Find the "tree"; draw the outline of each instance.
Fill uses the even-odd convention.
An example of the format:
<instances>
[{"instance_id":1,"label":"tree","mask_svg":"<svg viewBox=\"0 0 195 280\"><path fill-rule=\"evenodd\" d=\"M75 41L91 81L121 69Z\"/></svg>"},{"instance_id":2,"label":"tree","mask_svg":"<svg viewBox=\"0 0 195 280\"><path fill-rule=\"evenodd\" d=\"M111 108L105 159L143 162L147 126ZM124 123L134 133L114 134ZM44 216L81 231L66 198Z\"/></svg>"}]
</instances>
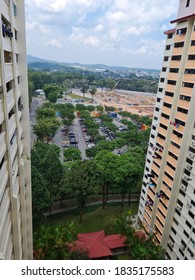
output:
<instances>
[{"instance_id":1,"label":"tree","mask_svg":"<svg viewBox=\"0 0 195 280\"><path fill-rule=\"evenodd\" d=\"M97 88L95 87L91 87L89 90L89 91L92 96L92 100L93 100L93 96L94 96L97 90Z\"/></svg>"},{"instance_id":2,"label":"tree","mask_svg":"<svg viewBox=\"0 0 195 280\"><path fill-rule=\"evenodd\" d=\"M101 183L102 189L102 208L104 208L106 204L107 200L108 189L112 186L115 180L115 171L117 167L117 156L113 154L113 153L106 150L103 150L97 154L94 159L94 160L102 174L102 185Z\"/></svg>"},{"instance_id":3,"label":"tree","mask_svg":"<svg viewBox=\"0 0 195 280\"><path fill-rule=\"evenodd\" d=\"M43 89L45 93L47 100L48 98L48 97L50 93L54 93L58 95L58 92L60 92L61 88L55 84L48 84L44 85Z\"/></svg>"},{"instance_id":4,"label":"tree","mask_svg":"<svg viewBox=\"0 0 195 280\"><path fill-rule=\"evenodd\" d=\"M105 83L106 87L110 89L111 91L113 89L116 83L116 81L110 78L107 78L105 81Z\"/></svg>"},{"instance_id":5,"label":"tree","mask_svg":"<svg viewBox=\"0 0 195 280\"><path fill-rule=\"evenodd\" d=\"M48 100L53 103L56 103L58 96L58 92L56 91L52 91L54 92L50 92L47 97Z\"/></svg>"},{"instance_id":6,"label":"tree","mask_svg":"<svg viewBox=\"0 0 195 280\"><path fill-rule=\"evenodd\" d=\"M50 147L47 152L47 153L44 158L41 165L41 173L43 177L46 182L50 195L50 199L52 200L54 195L57 195L59 191L59 186L60 182L63 177L64 173L64 169L62 164L54 149L51 147Z\"/></svg>"},{"instance_id":7,"label":"tree","mask_svg":"<svg viewBox=\"0 0 195 280\"><path fill-rule=\"evenodd\" d=\"M122 213L118 218L113 227L114 232L116 233L116 232L126 237L126 244L129 248L130 249L128 254L129 254L130 259L139 260L164 260L165 258L165 251L160 245L156 245L154 242L154 237L153 235L149 235L146 233L141 237L137 235L135 230L132 226L131 213Z\"/></svg>"},{"instance_id":8,"label":"tree","mask_svg":"<svg viewBox=\"0 0 195 280\"><path fill-rule=\"evenodd\" d=\"M70 171L67 172L67 176L65 180L64 181L64 188L69 194L73 194L76 196L80 210L80 217L79 221L82 222L84 205L89 194L93 194L97 193L101 180L101 172L95 162L89 160L85 160L85 161L75 163L72 167Z\"/></svg>"},{"instance_id":9,"label":"tree","mask_svg":"<svg viewBox=\"0 0 195 280\"><path fill-rule=\"evenodd\" d=\"M81 90L82 94L83 92L83 97L85 97L85 93L87 92L89 88L88 84L83 84Z\"/></svg>"},{"instance_id":10,"label":"tree","mask_svg":"<svg viewBox=\"0 0 195 280\"><path fill-rule=\"evenodd\" d=\"M41 141L37 141L33 147L33 148L31 152L32 156L31 154L32 163L32 165L34 161L38 162L44 159L44 158L50 149L52 148L55 152L58 157L60 157L60 147L58 145L52 144L49 145L45 144ZM38 159L36 158L38 155ZM34 166L37 167L37 165ZM35 160L34 158L35 155Z\"/></svg>"},{"instance_id":11,"label":"tree","mask_svg":"<svg viewBox=\"0 0 195 280\"><path fill-rule=\"evenodd\" d=\"M44 141L45 139L48 142L50 138L54 137L55 133L56 133L59 126L59 122L55 119L45 118L47 119L39 119L35 125L33 125L33 131L36 136L37 136L38 140Z\"/></svg>"},{"instance_id":12,"label":"tree","mask_svg":"<svg viewBox=\"0 0 195 280\"><path fill-rule=\"evenodd\" d=\"M70 148L63 149L65 150L63 152L65 160L68 161L72 161L81 160L82 158L81 159L81 154L80 150L70 147Z\"/></svg>"},{"instance_id":13,"label":"tree","mask_svg":"<svg viewBox=\"0 0 195 280\"><path fill-rule=\"evenodd\" d=\"M42 176L34 166L31 167L32 179L32 209L33 221L33 225L37 226L38 224L42 223L44 217L44 213L51 207L51 202L48 189L44 180Z\"/></svg>"},{"instance_id":14,"label":"tree","mask_svg":"<svg viewBox=\"0 0 195 280\"><path fill-rule=\"evenodd\" d=\"M34 248L34 259L39 260L63 260L76 259L80 259L80 257L83 259L87 259L87 255L82 255L82 256L74 254L71 253L69 247L68 249L67 243L71 243L72 242L76 232L75 231L75 226L73 222L69 222L64 225L44 225L44 224L38 227L34 232L33 246Z\"/></svg>"},{"instance_id":15,"label":"tree","mask_svg":"<svg viewBox=\"0 0 195 280\"><path fill-rule=\"evenodd\" d=\"M40 109L39 107L36 111L36 120L41 119L50 118L54 119L55 117L55 110L53 108L49 108L41 107Z\"/></svg>"}]
</instances>

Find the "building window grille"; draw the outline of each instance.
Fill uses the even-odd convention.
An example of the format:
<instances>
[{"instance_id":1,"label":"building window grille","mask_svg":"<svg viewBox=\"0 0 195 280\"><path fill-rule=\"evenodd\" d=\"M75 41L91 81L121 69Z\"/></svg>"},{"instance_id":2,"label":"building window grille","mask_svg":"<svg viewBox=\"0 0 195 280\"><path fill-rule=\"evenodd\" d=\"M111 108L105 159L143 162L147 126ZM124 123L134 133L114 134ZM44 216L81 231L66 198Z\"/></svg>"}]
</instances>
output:
<instances>
[{"instance_id":1,"label":"building window grille","mask_svg":"<svg viewBox=\"0 0 195 280\"><path fill-rule=\"evenodd\" d=\"M172 45L167 45L166 48L166 50L170 50L171 46Z\"/></svg>"}]
</instances>

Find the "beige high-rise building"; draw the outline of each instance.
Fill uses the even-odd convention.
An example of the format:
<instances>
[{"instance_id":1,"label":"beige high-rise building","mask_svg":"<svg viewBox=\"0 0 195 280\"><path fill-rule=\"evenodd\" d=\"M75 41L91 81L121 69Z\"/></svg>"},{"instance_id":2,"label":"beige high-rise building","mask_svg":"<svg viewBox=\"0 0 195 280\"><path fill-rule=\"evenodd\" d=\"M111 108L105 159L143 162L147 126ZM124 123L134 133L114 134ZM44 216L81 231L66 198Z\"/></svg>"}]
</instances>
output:
<instances>
[{"instance_id":1,"label":"beige high-rise building","mask_svg":"<svg viewBox=\"0 0 195 280\"><path fill-rule=\"evenodd\" d=\"M0 33L0 259L6 260L15 259L32 259L32 222L31 199L31 185L30 162L29 158L30 152L29 119L28 91L27 76L25 31L24 0L0 0L0 20L1 24Z\"/></svg>"},{"instance_id":2,"label":"beige high-rise building","mask_svg":"<svg viewBox=\"0 0 195 280\"><path fill-rule=\"evenodd\" d=\"M166 43L157 96L157 101L154 114L148 150L138 213L139 218L147 232L153 233L156 242L166 248L166 255L167 259L180 260L186 259L190 260L195 259L195 0L180 0L177 18L172 21L173 29L165 32L166 38Z\"/></svg>"}]
</instances>

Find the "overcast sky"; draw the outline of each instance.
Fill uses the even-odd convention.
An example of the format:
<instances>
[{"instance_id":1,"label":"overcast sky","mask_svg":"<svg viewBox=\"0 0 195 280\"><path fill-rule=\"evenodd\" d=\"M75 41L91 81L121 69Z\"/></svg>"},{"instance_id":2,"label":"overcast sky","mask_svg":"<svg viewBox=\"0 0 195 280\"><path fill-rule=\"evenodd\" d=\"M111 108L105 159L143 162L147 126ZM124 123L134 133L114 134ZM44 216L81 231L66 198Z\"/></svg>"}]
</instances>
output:
<instances>
[{"instance_id":1,"label":"overcast sky","mask_svg":"<svg viewBox=\"0 0 195 280\"><path fill-rule=\"evenodd\" d=\"M175 27L170 25L170 21L176 18L179 2L179 0L170 0L166 1L154 0L26 0L26 7L27 52L31 55L46 59L64 62L76 62L90 64L95 64L99 63L116 66L139 67L159 69L161 68L165 39L164 31Z\"/></svg>"}]
</instances>

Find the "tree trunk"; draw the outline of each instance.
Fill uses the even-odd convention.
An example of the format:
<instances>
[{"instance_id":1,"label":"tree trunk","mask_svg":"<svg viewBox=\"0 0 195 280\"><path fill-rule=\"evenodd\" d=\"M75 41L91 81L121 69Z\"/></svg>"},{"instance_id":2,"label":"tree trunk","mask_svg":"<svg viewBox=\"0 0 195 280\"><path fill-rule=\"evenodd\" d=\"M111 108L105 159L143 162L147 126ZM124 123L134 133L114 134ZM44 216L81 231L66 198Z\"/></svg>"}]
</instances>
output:
<instances>
[{"instance_id":1,"label":"tree trunk","mask_svg":"<svg viewBox=\"0 0 195 280\"><path fill-rule=\"evenodd\" d=\"M125 194L123 192L122 196L121 207L121 212L123 210L124 206L124 202Z\"/></svg>"},{"instance_id":2,"label":"tree trunk","mask_svg":"<svg viewBox=\"0 0 195 280\"><path fill-rule=\"evenodd\" d=\"M106 186L104 182L103 187L102 192L103 190L102 195L102 209L106 208L105 207L106 201L106 196L105 191L106 193Z\"/></svg>"},{"instance_id":3,"label":"tree trunk","mask_svg":"<svg viewBox=\"0 0 195 280\"><path fill-rule=\"evenodd\" d=\"M80 206L80 216L79 223L82 223L83 213L83 208L84 204L83 201L81 201Z\"/></svg>"},{"instance_id":4,"label":"tree trunk","mask_svg":"<svg viewBox=\"0 0 195 280\"><path fill-rule=\"evenodd\" d=\"M128 204L130 207L131 199L131 190L128 195Z\"/></svg>"}]
</instances>

